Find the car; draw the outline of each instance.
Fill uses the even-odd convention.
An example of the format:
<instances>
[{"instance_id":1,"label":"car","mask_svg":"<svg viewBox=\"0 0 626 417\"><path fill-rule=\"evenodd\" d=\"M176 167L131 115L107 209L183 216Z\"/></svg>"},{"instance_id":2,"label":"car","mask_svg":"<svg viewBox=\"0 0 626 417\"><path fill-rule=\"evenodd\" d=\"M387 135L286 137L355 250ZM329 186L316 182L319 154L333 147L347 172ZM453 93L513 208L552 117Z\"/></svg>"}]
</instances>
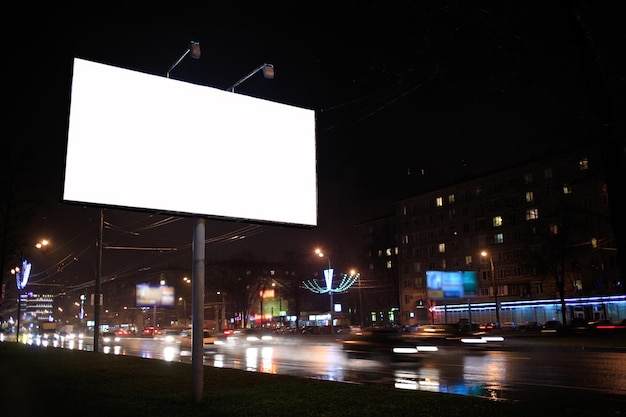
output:
<instances>
[{"instance_id":1,"label":"car","mask_svg":"<svg viewBox=\"0 0 626 417\"><path fill-rule=\"evenodd\" d=\"M161 336L164 342L170 344L177 344L181 342L181 334L183 333L183 329L177 329L173 328L175 329L166 329L161 332Z\"/></svg>"},{"instance_id":2,"label":"car","mask_svg":"<svg viewBox=\"0 0 626 417\"><path fill-rule=\"evenodd\" d=\"M159 328L158 327L154 327L151 326L144 328L142 335L145 336L156 336L160 334L161 332Z\"/></svg>"},{"instance_id":3,"label":"car","mask_svg":"<svg viewBox=\"0 0 626 417\"><path fill-rule=\"evenodd\" d=\"M478 327L482 330L487 331L495 330L499 330L501 327L500 323L496 322L488 322L490 323L482 324Z\"/></svg>"},{"instance_id":4,"label":"car","mask_svg":"<svg viewBox=\"0 0 626 417\"><path fill-rule=\"evenodd\" d=\"M626 324L624 320L614 322L610 320L606 319L602 319L589 322L588 325L591 330L601 333L607 333L605 334L613 333L616 331L622 331L626 329Z\"/></svg>"},{"instance_id":5,"label":"car","mask_svg":"<svg viewBox=\"0 0 626 417\"><path fill-rule=\"evenodd\" d=\"M272 332L268 329L256 328L249 328L245 329L237 329L227 335L223 341L223 344L227 346L233 346L237 345L242 346L256 345L268 343L272 343L274 339Z\"/></svg>"},{"instance_id":6,"label":"car","mask_svg":"<svg viewBox=\"0 0 626 417\"><path fill-rule=\"evenodd\" d=\"M579 317L575 317L566 322L566 330L571 333L586 333L590 330L588 324L588 320L584 318Z\"/></svg>"},{"instance_id":7,"label":"car","mask_svg":"<svg viewBox=\"0 0 626 417\"><path fill-rule=\"evenodd\" d=\"M120 337L115 334L115 332L106 331L108 332L104 332L100 333L99 338L103 346L112 346L120 342Z\"/></svg>"},{"instance_id":8,"label":"car","mask_svg":"<svg viewBox=\"0 0 626 417\"><path fill-rule=\"evenodd\" d=\"M123 337L130 336L131 334L130 330L126 329L118 329L114 331L117 336Z\"/></svg>"},{"instance_id":9,"label":"car","mask_svg":"<svg viewBox=\"0 0 626 417\"><path fill-rule=\"evenodd\" d=\"M409 361L418 359L428 352L436 352L438 347L429 341L420 341L413 339L404 337L404 333L396 329L374 328L357 331L349 333L347 337L342 340L342 349L346 354L348 358L355 359L370 359L390 361Z\"/></svg>"},{"instance_id":10,"label":"car","mask_svg":"<svg viewBox=\"0 0 626 417\"><path fill-rule=\"evenodd\" d=\"M509 322L505 322L501 323L500 328L501 331L516 331L517 329L517 325L515 322L511 321Z\"/></svg>"},{"instance_id":11,"label":"car","mask_svg":"<svg viewBox=\"0 0 626 417\"><path fill-rule=\"evenodd\" d=\"M543 324L541 329L542 333L553 333L560 332L563 328L563 323L557 320L548 320Z\"/></svg>"},{"instance_id":12,"label":"car","mask_svg":"<svg viewBox=\"0 0 626 417\"><path fill-rule=\"evenodd\" d=\"M536 321L528 321L518 327L520 331L523 331L527 332L540 331L542 328L542 324Z\"/></svg>"},{"instance_id":13,"label":"car","mask_svg":"<svg viewBox=\"0 0 626 417\"><path fill-rule=\"evenodd\" d=\"M588 322L588 326L593 329L601 329L607 326L611 326L612 324L613 323L609 320L605 319L600 319Z\"/></svg>"},{"instance_id":14,"label":"car","mask_svg":"<svg viewBox=\"0 0 626 417\"><path fill-rule=\"evenodd\" d=\"M415 331L410 333L408 337L419 340L425 341L429 341L439 347L476 347L495 346L505 341L504 336L498 335L491 335L473 323L471 327L466 323L460 323L445 323L427 324L419 326Z\"/></svg>"},{"instance_id":15,"label":"car","mask_svg":"<svg viewBox=\"0 0 626 417\"><path fill-rule=\"evenodd\" d=\"M203 333L203 350L206 352L215 352L217 349L217 343L216 345L217 337L209 330L204 328ZM192 336L193 334L192 329L186 329L180 332L180 351L192 351Z\"/></svg>"}]
</instances>

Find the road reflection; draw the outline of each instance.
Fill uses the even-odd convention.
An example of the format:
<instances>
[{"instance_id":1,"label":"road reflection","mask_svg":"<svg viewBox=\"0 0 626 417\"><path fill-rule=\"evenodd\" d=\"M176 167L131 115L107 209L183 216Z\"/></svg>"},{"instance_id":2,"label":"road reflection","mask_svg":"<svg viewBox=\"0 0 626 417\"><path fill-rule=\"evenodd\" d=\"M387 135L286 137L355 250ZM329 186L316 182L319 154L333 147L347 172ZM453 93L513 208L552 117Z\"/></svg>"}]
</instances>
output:
<instances>
[{"instance_id":1,"label":"road reflection","mask_svg":"<svg viewBox=\"0 0 626 417\"><path fill-rule=\"evenodd\" d=\"M379 384L405 390L424 391L481 397L497 401L555 401L558 397L568 402L611 404L621 407L626 404L626 381L621 376L625 369L622 353L569 352L557 355L534 350L524 351L454 349L425 354L419 361L403 362L347 358L339 343L295 338L276 340L272 343L244 344L231 344L219 346L216 351L205 352L204 363L208 366L274 374L279 374L341 382ZM125 337L100 347L103 354L126 355L161 360L191 363L191 352L181 348L179 343L169 343L157 338ZM77 339L58 345L59 348L92 350L92 339Z\"/></svg>"}]
</instances>

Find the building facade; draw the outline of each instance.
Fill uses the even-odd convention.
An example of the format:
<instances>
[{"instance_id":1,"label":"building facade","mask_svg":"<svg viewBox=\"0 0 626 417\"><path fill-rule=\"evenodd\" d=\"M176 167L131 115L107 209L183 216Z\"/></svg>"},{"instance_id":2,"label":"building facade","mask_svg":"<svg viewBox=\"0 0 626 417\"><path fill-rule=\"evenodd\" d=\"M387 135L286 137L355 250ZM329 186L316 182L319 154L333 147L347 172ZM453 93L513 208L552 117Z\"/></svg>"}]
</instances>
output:
<instances>
[{"instance_id":1,"label":"building facade","mask_svg":"<svg viewBox=\"0 0 626 417\"><path fill-rule=\"evenodd\" d=\"M611 223L606 185L598 151L591 147L532 162L401 200L394 204L398 237L398 262L401 324L409 326L432 322L452 322L467 318L475 322L519 322L581 317L591 320L598 319L618 320L626 316L624 290ZM434 297L427 288L426 271L475 271L477 278L477 293L463 298Z\"/></svg>"}]
</instances>

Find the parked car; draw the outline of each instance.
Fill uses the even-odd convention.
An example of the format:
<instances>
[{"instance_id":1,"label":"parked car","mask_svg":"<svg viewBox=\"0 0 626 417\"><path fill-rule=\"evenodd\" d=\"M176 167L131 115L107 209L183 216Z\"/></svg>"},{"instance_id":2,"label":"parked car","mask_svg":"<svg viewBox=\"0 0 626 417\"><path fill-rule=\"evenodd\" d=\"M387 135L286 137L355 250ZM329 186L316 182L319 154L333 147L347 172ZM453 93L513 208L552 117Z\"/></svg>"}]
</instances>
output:
<instances>
[{"instance_id":1,"label":"parked car","mask_svg":"<svg viewBox=\"0 0 626 417\"><path fill-rule=\"evenodd\" d=\"M560 332L563 328L563 323L557 320L547 320L542 326L542 332L547 333L551 333Z\"/></svg>"},{"instance_id":2,"label":"parked car","mask_svg":"<svg viewBox=\"0 0 626 417\"><path fill-rule=\"evenodd\" d=\"M528 321L523 324L519 325L519 330L522 331L530 332L535 331L539 331L542 329L542 325L539 322L535 321Z\"/></svg>"},{"instance_id":3,"label":"parked car","mask_svg":"<svg viewBox=\"0 0 626 417\"><path fill-rule=\"evenodd\" d=\"M516 323L511 321L512 322L505 322L501 323L500 329L503 331L513 331L517 330L517 326L518 327Z\"/></svg>"},{"instance_id":4,"label":"parked car","mask_svg":"<svg viewBox=\"0 0 626 417\"><path fill-rule=\"evenodd\" d=\"M494 322L488 322L490 323L482 324L480 325L480 329L483 330L487 331L496 330L500 329L500 323Z\"/></svg>"},{"instance_id":5,"label":"parked car","mask_svg":"<svg viewBox=\"0 0 626 417\"><path fill-rule=\"evenodd\" d=\"M435 352L439 349L435 344L430 341L421 341L416 339L404 337L404 333L397 329L375 328L351 332L342 342L342 349L346 354L348 358L365 359L371 359L387 361L409 361L418 359L428 352Z\"/></svg>"},{"instance_id":6,"label":"parked car","mask_svg":"<svg viewBox=\"0 0 626 417\"><path fill-rule=\"evenodd\" d=\"M566 327L567 331L571 333L587 333L589 330L588 320L586 319L577 317L572 319L567 322Z\"/></svg>"}]
</instances>

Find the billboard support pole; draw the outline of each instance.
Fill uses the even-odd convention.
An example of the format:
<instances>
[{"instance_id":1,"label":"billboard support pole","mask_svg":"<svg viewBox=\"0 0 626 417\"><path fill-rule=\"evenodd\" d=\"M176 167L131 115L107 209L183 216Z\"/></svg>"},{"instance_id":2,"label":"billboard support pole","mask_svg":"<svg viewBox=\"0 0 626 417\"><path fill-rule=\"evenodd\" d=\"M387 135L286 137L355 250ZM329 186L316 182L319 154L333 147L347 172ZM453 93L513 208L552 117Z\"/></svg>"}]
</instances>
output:
<instances>
[{"instance_id":1,"label":"billboard support pole","mask_svg":"<svg viewBox=\"0 0 626 417\"><path fill-rule=\"evenodd\" d=\"M100 207L99 216L99 225L97 245L97 268L95 281L94 298L93 302L94 308L94 327L93 344L94 348L93 351L97 353L99 352L99 338L100 316L100 288L102 269L102 256L103 234L103 209Z\"/></svg>"},{"instance_id":2,"label":"billboard support pole","mask_svg":"<svg viewBox=\"0 0 626 417\"><path fill-rule=\"evenodd\" d=\"M205 275L205 219L196 216L194 223L193 247L192 294L192 394L194 403L201 403L203 395L204 373L204 346L203 342L204 318L204 297Z\"/></svg>"}]
</instances>

